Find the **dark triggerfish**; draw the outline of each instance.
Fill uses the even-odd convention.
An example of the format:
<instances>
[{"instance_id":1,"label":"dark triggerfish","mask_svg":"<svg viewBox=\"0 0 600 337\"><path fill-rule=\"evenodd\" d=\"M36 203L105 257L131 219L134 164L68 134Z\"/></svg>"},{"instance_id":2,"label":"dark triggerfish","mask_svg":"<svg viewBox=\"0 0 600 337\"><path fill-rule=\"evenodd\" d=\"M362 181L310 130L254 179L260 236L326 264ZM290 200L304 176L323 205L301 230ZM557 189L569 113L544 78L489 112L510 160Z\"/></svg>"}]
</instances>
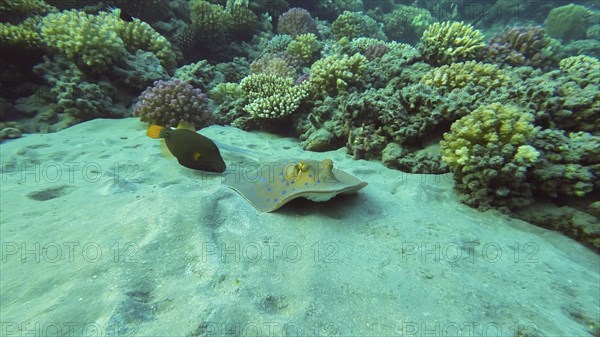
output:
<instances>
[{"instance_id":1,"label":"dark triggerfish","mask_svg":"<svg viewBox=\"0 0 600 337\"><path fill-rule=\"evenodd\" d=\"M216 144L208 138L188 129L183 128L171 129L156 125L150 125L147 131L147 136L154 138L163 138L169 151L175 156L180 164L188 168L205 171L222 173L226 170L226 165Z\"/></svg>"}]
</instances>

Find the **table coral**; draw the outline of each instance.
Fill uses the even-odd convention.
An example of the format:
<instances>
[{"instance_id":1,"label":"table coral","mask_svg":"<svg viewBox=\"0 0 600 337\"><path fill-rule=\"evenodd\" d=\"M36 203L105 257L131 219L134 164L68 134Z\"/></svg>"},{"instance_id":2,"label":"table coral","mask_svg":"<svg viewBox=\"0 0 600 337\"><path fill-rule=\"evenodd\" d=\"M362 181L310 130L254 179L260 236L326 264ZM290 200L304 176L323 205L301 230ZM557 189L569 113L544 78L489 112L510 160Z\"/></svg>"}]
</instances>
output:
<instances>
[{"instance_id":1,"label":"table coral","mask_svg":"<svg viewBox=\"0 0 600 337\"><path fill-rule=\"evenodd\" d=\"M473 60L484 46L483 38L483 34L472 26L463 22L456 22L448 21L446 22L437 22L430 25L423 34L418 45L419 50L426 61L433 65L440 65L469 60Z\"/></svg>"}]
</instances>

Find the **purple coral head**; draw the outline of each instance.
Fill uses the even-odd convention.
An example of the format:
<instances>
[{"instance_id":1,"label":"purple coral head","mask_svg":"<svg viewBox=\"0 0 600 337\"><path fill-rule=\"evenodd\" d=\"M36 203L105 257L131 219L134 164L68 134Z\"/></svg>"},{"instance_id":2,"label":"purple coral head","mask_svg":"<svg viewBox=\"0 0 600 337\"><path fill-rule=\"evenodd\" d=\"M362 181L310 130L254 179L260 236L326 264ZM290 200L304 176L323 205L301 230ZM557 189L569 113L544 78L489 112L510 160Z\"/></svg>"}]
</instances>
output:
<instances>
[{"instance_id":1,"label":"purple coral head","mask_svg":"<svg viewBox=\"0 0 600 337\"><path fill-rule=\"evenodd\" d=\"M278 34L287 34L295 37L298 35L308 33L312 33L319 37L317 26L313 18L307 10L300 8L291 8L279 16L277 28Z\"/></svg>"},{"instance_id":2,"label":"purple coral head","mask_svg":"<svg viewBox=\"0 0 600 337\"><path fill-rule=\"evenodd\" d=\"M134 105L133 112L135 116L140 116L142 121L163 126L170 127L176 126L182 121L192 123L197 128L201 128L211 124L214 120L214 116L208 106L208 97L202 91L179 79L174 78L166 81L161 80L155 81L153 86L147 88L140 96L137 103Z\"/></svg>"}]
</instances>

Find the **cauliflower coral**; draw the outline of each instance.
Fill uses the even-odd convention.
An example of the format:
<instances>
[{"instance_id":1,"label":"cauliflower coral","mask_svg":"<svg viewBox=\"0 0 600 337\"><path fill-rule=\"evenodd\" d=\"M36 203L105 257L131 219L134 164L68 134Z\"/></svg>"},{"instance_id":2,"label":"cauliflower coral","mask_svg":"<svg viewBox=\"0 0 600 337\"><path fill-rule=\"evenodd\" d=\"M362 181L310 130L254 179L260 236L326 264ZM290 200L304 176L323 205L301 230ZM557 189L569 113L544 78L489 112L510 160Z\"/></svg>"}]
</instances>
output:
<instances>
[{"instance_id":1,"label":"cauliflower coral","mask_svg":"<svg viewBox=\"0 0 600 337\"><path fill-rule=\"evenodd\" d=\"M213 122L214 116L208 107L208 99L206 94L179 79L172 79L167 81L161 80L154 82L154 86L146 89L141 95L133 110L135 116L141 116L141 121L168 127L173 127L178 125L182 121L191 123L198 129L207 126Z\"/></svg>"}]
</instances>

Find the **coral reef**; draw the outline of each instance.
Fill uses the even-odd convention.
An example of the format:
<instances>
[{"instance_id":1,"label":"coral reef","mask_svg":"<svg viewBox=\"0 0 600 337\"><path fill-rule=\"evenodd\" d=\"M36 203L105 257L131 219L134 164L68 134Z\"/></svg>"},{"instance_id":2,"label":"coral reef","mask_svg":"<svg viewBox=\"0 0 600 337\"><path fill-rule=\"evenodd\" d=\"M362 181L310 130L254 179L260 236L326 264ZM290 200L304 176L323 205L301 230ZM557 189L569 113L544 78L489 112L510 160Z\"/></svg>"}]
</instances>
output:
<instances>
[{"instance_id":1,"label":"coral reef","mask_svg":"<svg viewBox=\"0 0 600 337\"><path fill-rule=\"evenodd\" d=\"M441 65L464 61L473 60L485 45L483 41L483 34L478 30L474 29L471 25L460 22L454 22L449 21L445 22L437 22L432 24L426 29L421 38L418 47L421 54L426 61L433 65Z\"/></svg>"},{"instance_id":2,"label":"coral reef","mask_svg":"<svg viewBox=\"0 0 600 337\"><path fill-rule=\"evenodd\" d=\"M0 45L2 49L9 47L20 47L28 49L38 49L43 47L43 41L36 27L39 21L39 17L31 17L16 25L0 22Z\"/></svg>"},{"instance_id":3,"label":"coral reef","mask_svg":"<svg viewBox=\"0 0 600 337\"><path fill-rule=\"evenodd\" d=\"M250 64L250 70L251 74L260 74L258 73L272 74L279 77L283 77L296 78L296 69L285 59L274 54L267 54L262 57L256 60Z\"/></svg>"},{"instance_id":4,"label":"coral reef","mask_svg":"<svg viewBox=\"0 0 600 337\"><path fill-rule=\"evenodd\" d=\"M583 132L568 133L557 129L547 129L538 133L532 143L540 154L540 159L533 169L532 179L535 183L535 189L552 198L569 197L581 197L591 192L596 188L600 188L597 178L600 174L600 137Z\"/></svg>"},{"instance_id":5,"label":"coral reef","mask_svg":"<svg viewBox=\"0 0 600 337\"><path fill-rule=\"evenodd\" d=\"M311 67L311 75L309 81L313 86L313 90L316 95L329 95L334 96L345 91L350 86L361 84L362 74L366 65L367 60L364 56L357 53L351 56L345 55L341 56L337 55L333 55L316 61Z\"/></svg>"},{"instance_id":6,"label":"coral reef","mask_svg":"<svg viewBox=\"0 0 600 337\"><path fill-rule=\"evenodd\" d=\"M336 39L346 38L351 39L359 37L368 37L383 40L387 39L380 27L375 20L361 13L345 11L332 23L331 29L333 34Z\"/></svg>"},{"instance_id":7,"label":"coral reef","mask_svg":"<svg viewBox=\"0 0 600 337\"><path fill-rule=\"evenodd\" d=\"M586 31L589 25L589 20L592 14L586 7L572 3L572 4L554 8L549 12L544 24L547 33L551 36L565 41L576 40L580 40L586 38Z\"/></svg>"},{"instance_id":8,"label":"coral reef","mask_svg":"<svg viewBox=\"0 0 600 337\"><path fill-rule=\"evenodd\" d=\"M192 22L191 26L195 34L195 38L200 42L206 43L223 42L227 35L232 24L233 17L221 6L216 4L212 4L207 1L201 0L191 0L189 5L190 13L190 17Z\"/></svg>"},{"instance_id":9,"label":"coral reef","mask_svg":"<svg viewBox=\"0 0 600 337\"><path fill-rule=\"evenodd\" d=\"M409 43L414 43L418 41L427 27L435 21L435 19L427 9L418 7L399 5L394 11L383 16L384 28L383 27L384 32L389 39Z\"/></svg>"},{"instance_id":10,"label":"coral reef","mask_svg":"<svg viewBox=\"0 0 600 337\"><path fill-rule=\"evenodd\" d=\"M296 58L302 61L304 65L309 65L317 59L319 55L322 48L321 43L317 40L317 36L311 33L297 35L289 44L287 48L287 53Z\"/></svg>"},{"instance_id":11,"label":"coral reef","mask_svg":"<svg viewBox=\"0 0 600 337\"><path fill-rule=\"evenodd\" d=\"M254 74L246 77L240 83L240 89L243 95L249 103L244 106L244 110L253 118L260 119L277 119L288 116L297 110L303 100L307 95L306 85L296 86L292 78L279 77L272 74Z\"/></svg>"},{"instance_id":12,"label":"coral reef","mask_svg":"<svg viewBox=\"0 0 600 337\"><path fill-rule=\"evenodd\" d=\"M175 64L175 56L171 50L171 44L147 24L135 18L130 23L119 19L119 9L111 12L100 12L96 15L87 14L83 11L69 10L58 13L50 13L41 20L40 27L40 34L45 45L49 48L56 50L70 59L83 69L98 73L104 71L118 59L124 56L126 50L134 52L139 49L151 51L161 60L161 64L166 68L172 68Z\"/></svg>"},{"instance_id":13,"label":"coral reef","mask_svg":"<svg viewBox=\"0 0 600 337\"><path fill-rule=\"evenodd\" d=\"M134 115L140 116L142 121L147 123L156 124L168 127L174 127L183 121L191 123L198 129L211 124L214 120L214 116L208 107L208 98L200 89L194 88L189 84L179 79L172 79L167 81L160 80L155 82L153 87L147 88L140 96L138 101L133 108Z\"/></svg>"},{"instance_id":14,"label":"coral reef","mask_svg":"<svg viewBox=\"0 0 600 337\"><path fill-rule=\"evenodd\" d=\"M483 52L483 57L486 61L500 65L523 66L530 66L538 68L550 67L556 64L555 56L558 52L559 46L546 36L542 27L536 26L530 26L528 27L516 27L510 28L500 35L492 37L488 42Z\"/></svg>"},{"instance_id":15,"label":"coral reef","mask_svg":"<svg viewBox=\"0 0 600 337\"><path fill-rule=\"evenodd\" d=\"M290 35L294 37L298 35L310 33L318 35L317 25L309 12L302 8L292 8L279 16L277 31L278 34Z\"/></svg>"},{"instance_id":16,"label":"coral reef","mask_svg":"<svg viewBox=\"0 0 600 337\"><path fill-rule=\"evenodd\" d=\"M444 90L449 92L458 88L463 88L468 85L472 85L476 87L481 87L486 91L502 87L508 84L509 78L505 71L493 64L487 64L474 61L455 63L435 68L424 74L421 80L422 83L439 88L443 88Z\"/></svg>"},{"instance_id":17,"label":"coral reef","mask_svg":"<svg viewBox=\"0 0 600 337\"><path fill-rule=\"evenodd\" d=\"M535 148L528 144L535 135L536 129L533 124L534 115L514 105L503 105L496 102L486 106L482 106L474 110L466 116L453 123L449 133L444 134L444 140L440 142L442 159L452 170L456 183L456 187L462 194L463 201L471 206L483 209L492 207L503 208L509 208L523 206L531 202L532 191L527 179L530 174L529 170L537 161L540 154Z\"/></svg>"},{"instance_id":18,"label":"coral reef","mask_svg":"<svg viewBox=\"0 0 600 337\"><path fill-rule=\"evenodd\" d=\"M559 64L560 70L572 80L582 87L592 84L597 86L600 85L600 61L596 58L583 55L565 58L561 60Z\"/></svg>"}]
</instances>

